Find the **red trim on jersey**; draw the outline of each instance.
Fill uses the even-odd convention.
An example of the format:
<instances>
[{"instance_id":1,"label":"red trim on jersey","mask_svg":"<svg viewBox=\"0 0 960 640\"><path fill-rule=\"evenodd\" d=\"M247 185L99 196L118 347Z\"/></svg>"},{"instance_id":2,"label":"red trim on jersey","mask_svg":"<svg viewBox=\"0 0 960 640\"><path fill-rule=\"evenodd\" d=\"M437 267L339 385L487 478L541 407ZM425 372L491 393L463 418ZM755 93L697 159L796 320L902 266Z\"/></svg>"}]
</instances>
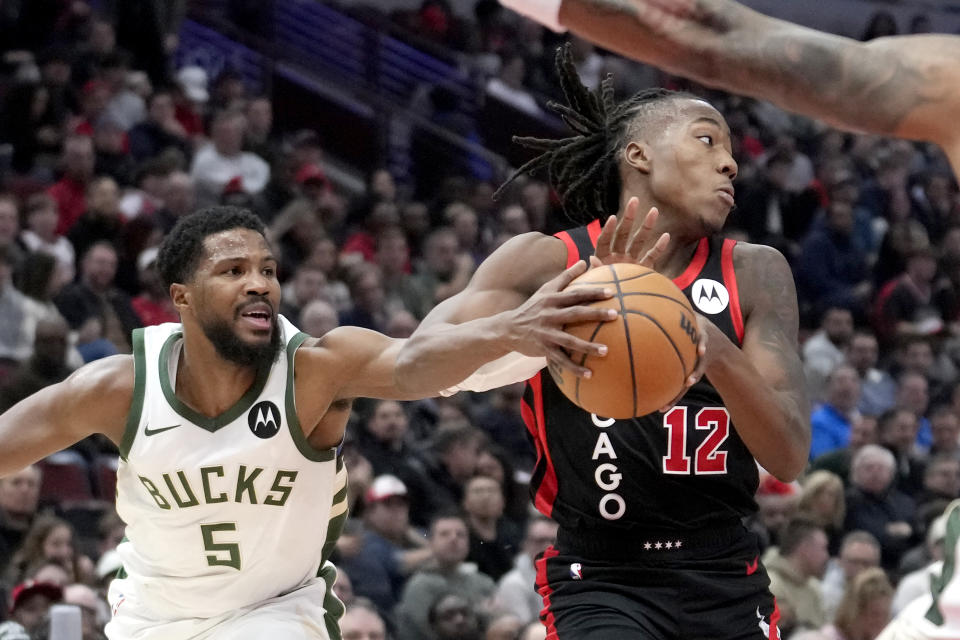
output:
<instances>
[{"instance_id":1,"label":"red trim on jersey","mask_svg":"<svg viewBox=\"0 0 960 640\"><path fill-rule=\"evenodd\" d=\"M768 640L780 640L780 636L778 628L778 623L781 616L775 597L774 598L774 611L771 613L769 627L769 633Z\"/></svg>"},{"instance_id":2,"label":"red trim on jersey","mask_svg":"<svg viewBox=\"0 0 960 640\"><path fill-rule=\"evenodd\" d=\"M733 261L733 249L738 241L731 239L725 239L722 247L721 262L724 283L729 293L729 301L731 317L736 333L741 344L742 344L744 336L744 325L739 298L737 281Z\"/></svg>"},{"instance_id":3,"label":"red trim on jersey","mask_svg":"<svg viewBox=\"0 0 960 640\"><path fill-rule=\"evenodd\" d=\"M535 494L534 505L540 512L549 517L552 515L552 509L557 496L558 489L556 472L547 442L543 404L541 372L528 380L528 384L533 391L534 401L534 415L530 417L534 420L531 432L538 449L538 463L541 455L546 462L545 472ZM528 422L528 429L532 424Z\"/></svg>"},{"instance_id":4,"label":"red trim on jersey","mask_svg":"<svg viewBox=\"0 0 960 640\"><path fill-rule=\"evenodd\" d=\"M558 632L556 628L554 615L550 609L551 603L551 596L553 591L549 584L547 574L547 561L552 558L556 557L559 553L552 545L544 551L543 556L536 560L536 565L537 573L536 584L539 585L538 592L542 598L544 606L540 614L540 620L547 628L546 640L559 640Z\"/></svg>"},{"instance_id":5,"label":"red trim on jersey","mask_svg":"<svg viewBox=\"0 0 960 640\"><path fill-rule=\"evenodd\" d=\"M563 241L567 249L567 261L566 268L572 267L575 263L579 261L579 251L573 239L568 232L564 231L555 234L555 236Z\"/></svg>"},{"instance_id":6,"label":"red trim on jersey","mask_svg":"<svg viewBox=\"0 0 960 640\"><path fill-rule=\"evenodd\" d=\"M599 219L597 219L590 223L586 228L590 239L593 246L596 248L597 240L602 230L602 226Z\"/></svg>"},{"instance_id":7,"label":"red trim on jersey","mask_svg":"<svg viewBox=\"0 0 960 640\"><path fill-rule=\"evenodd\" d=\"M692 284L703 268L707 260L709 253L709 242L708 238L704 237L700 241L693 257L688 266L681 275L673 279L674 284L681 290L685 289Z\"/></svg>"}]
</instances>

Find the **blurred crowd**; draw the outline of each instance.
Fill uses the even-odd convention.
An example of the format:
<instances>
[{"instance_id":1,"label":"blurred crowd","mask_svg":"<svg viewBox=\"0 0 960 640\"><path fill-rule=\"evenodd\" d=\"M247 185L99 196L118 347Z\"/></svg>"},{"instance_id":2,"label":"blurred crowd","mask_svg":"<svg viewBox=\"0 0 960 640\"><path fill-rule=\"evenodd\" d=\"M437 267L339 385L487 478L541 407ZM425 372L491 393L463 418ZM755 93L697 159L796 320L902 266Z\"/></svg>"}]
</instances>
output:
<instances>
[{"instance_id":1,"label":"blurred crowd","mask_svg":"<svg viewBox=\"0 0 960 640\"><path fill-rule=\"evenodd\" d=\"M324 146L324 113L317 111L315 129L288 130L274 120L272 96L252 94L240 75L228 68L213 76L200 66L172 66L182 5L158 2L98 4L50 1L0 5L0 412L93 359L130 351L131 329L178 319L155 271L156 247L180 216L213 203L246 206L262 216L281 258L285 316L316 337L339 325L361 325L400 338L408 336L433 306L463 289L480 261L509 237L532 230L552 232L569 225L555 196L542 180L522 178L496 203L490 196L502 178L471 162L402 184L376 158L362 172L363 190L351 189L330 169L339 149ZM870 640L903 605L924 590L944 551L942 511L960 492L960 203L957 185L940 151L929 145L843 133L761 103L705 90L572 40L578 69L588 87L612 71L620 97L655 84L696 92L716 105L729 121L740 177L727 235L780 248L793 266L801 306L803 360L813 409L810 471L790 485L763 475L751 528L760 536L780 610L782 638ZM343 638L502 640L544 638L533 559L556 539L556 524L532 511L525 489L535 459L520 413L521 384L487 392L412 402L357 401L344 446L350 477L350 519L337 547L338 594L347 605ZM100 639L109 612L102 595L120 566L114 550L124 531L110 503L117 451L104 439L92 438L0 482L0 640L46 637L45 615L52 602L74 603L83 609L84 640ZM559 95L552 71L555 36L485 0L477 1L474 21L455 16L443 0L426 0L418 10L389 16L414 44L445 48L464 62L489 101L551 125L545 103ZM864 38L890 32L888 24L867 29ZM480 142L498 131L471 130Z\"/></svg>"}]
</instances>

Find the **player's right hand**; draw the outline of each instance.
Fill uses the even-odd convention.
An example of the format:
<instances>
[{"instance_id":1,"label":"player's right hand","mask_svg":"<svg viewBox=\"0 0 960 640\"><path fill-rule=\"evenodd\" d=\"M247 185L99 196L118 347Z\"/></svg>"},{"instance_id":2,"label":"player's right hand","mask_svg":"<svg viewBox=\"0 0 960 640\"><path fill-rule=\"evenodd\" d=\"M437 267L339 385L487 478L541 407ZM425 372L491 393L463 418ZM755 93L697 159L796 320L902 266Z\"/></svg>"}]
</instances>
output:
<instances>
[{"instance_id":1,"label":"player's right hand","mask_svg":"<svg viewBox=\"0 0 960 640\"><path fill-rule=\"evenodd\" d=\"M576 364L574 360L584 361L583 355L604 356L608 348L600 343L587 342L564 331L565 325L577 323L611 321L617 317L616 310L589 306L593 302L611 298L614 294L613 288L595 287L577 287L567 290L567 285L587 270L585 261L580 261L545 284L522 305L503 314L505 338L511 350L529 356L546 358L551 368L560 367L580 377L590 378L591 373L587 368Z\"/></svg>"}]
</instances>

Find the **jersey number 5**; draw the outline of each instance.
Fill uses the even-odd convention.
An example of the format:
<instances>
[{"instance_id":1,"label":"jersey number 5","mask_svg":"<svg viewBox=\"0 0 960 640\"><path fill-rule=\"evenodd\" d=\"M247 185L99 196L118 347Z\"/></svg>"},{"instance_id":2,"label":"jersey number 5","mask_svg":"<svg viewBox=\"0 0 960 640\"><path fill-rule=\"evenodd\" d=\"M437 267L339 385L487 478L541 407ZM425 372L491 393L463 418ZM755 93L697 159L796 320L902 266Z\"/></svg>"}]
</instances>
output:
<instances>
[{"instance_id":1,"label":"jersey number 5","mask_svg":"<svg viewBox=\"0 0 960 640\"><path fill-rule=\"evenodd\" d=\"M695 452L693 462L693 473L699 475L723 474L727 472L726 464L727 452L718 450L728 437L730 418L726 409L722 407L707 407L699 410L695 417L695 427L699 430L711 430ZM691 458L687 453L687 429L688 407L677 406L664 415L664 426L668 431L667 455L662 459L663 473L668 474L677 474L688 475L691 471Z\"/></svg>"},{"instance_id":2,"label":"jersey number 5","mask_svg":"<svg viewBox=\"0 0 960 640\"><path fill-rule=\"evenodd\" d=\"M208 566L228 566L237 570L241 570L241 557L238 543L215 542L214 533L225 532L237 532L236 523L226 522L224 523L204 524L200 525Z\"/></svg>"}]
</instances>

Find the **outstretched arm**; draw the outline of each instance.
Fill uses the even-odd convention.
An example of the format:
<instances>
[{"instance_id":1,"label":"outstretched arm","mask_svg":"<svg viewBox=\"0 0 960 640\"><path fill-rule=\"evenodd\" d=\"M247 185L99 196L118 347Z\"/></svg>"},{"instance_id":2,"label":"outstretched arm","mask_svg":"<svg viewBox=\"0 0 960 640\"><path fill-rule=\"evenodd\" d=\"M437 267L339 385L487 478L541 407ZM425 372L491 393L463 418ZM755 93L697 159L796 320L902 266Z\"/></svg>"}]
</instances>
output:
<instances>
[{"instance_id":1,"label":"outstretched arm","mask_svg":"<svg viewBox=\"0 0 960 640\"><path fill-rule=\"evenodd\" d=\"M960 108L960 37L928 35L890 37L862 43L764 16L731 0L563 0L559 7L560 24L611 50L711 86L773 102L786 109L824 120L840 128L932 141L943 146L956 166L960 161L960 130L952 120ZM502 0L523 12L530 6L552 0Z\"/></svg>"},{"instance_id":2,"label":"outstretched arm","mask_svg":"<svg viewBox=\"0 0 960 640\"><path fill-rule=\"evenodd\" d=\"M134 365L132 356L113 356L84 366L60 383L49 386L23 400L0 415L0 477L13 473L94 433L103 433L120 447L128 413L133 399L134 381Z\"/></svg>"},{"instance_id":3,"label":"outstretched arm","mask_svg":"<svg viewBox=\"0 0 960 640\"><path fill-rule=\"evenodd\" d=\"M738 350L712 323L706 323L708 332L706 375L722 397L740 436L759 463L772 474L784 481L794 480L805 467L810 447L809 409L797 344L798 314L795 289L790 269L782 255L775 250L761 245L737 245L733 255L741 303L745 317L743 346Z\"/></svg>"}]
</instances>

